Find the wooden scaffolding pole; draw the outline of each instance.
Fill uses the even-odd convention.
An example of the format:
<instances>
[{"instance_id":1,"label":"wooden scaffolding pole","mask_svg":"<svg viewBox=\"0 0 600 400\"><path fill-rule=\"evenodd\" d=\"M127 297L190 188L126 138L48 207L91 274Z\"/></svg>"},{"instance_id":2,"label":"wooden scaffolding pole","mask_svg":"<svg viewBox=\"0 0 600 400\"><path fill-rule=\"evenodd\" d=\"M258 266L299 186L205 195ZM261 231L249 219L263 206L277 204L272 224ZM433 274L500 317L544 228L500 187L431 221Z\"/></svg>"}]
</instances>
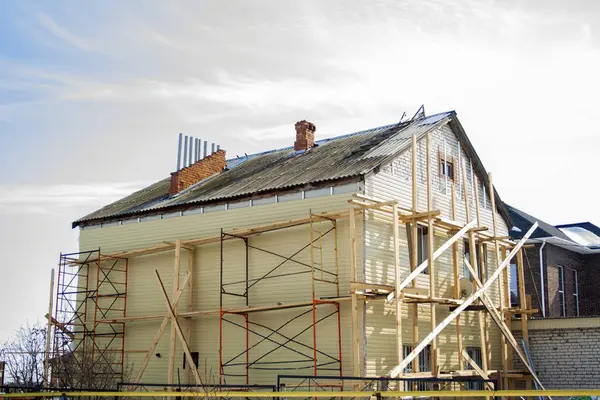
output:
<instances>
[{"instance_id":1,"label":"wooden scaffolding pole","mask_svg":"<svg viewBox=\"0 0 600 400\"><path fill-rule=\"evenodd\" d=\"M431 215L428 216L428 249L429 271L429 289L431 298L436 298L436 286L434 262L434 233L433 220ZM431 168L431 134L428 132L426 136L426 169L427 205L427 212L432 211ZM433 375L437 376L439 372L437 356L437 337L432 342L430 356ZM430 329L433 330L437 324L436 313L436 304L432 302L430 305Z\"/></svg>"},{"instance_id":2,"label":"wooden scaffolding pole","mask_svg":"<svg viewBox=\"0 0 600 400\"><path fill-rule=\"evenodd\" d=\"M170 320L170 316L168 314L163 317L163 320L156 334L150 347L147 352L136 377L133 383L139 383L148 365L161 338L167 325ZM177 308L180 299L183 292L183 288L180 289L173 300L173 307ZM185 286L187 282L192 276L188 273L184 279L183 286Z\"/></svg>"},{"instance_id":3,"label":"wooden scaffolding pole","mask_svg":"<svg viewBox=\"0 0 600 400\"><path fill-rule=\"evenodd\" d=\"M163 283L157 270L155 270L156 277L158 282L171 319L172 325L174 325L178 336L184 351L188 364L194 375L197 385L203 385L202 380L199 375L192 356L187 343L184 336L173 307L169 300Z\"/></svg>"},{"instance_id":4,"label":"wooden scaffolding pole","mask_svg":"<svg viewBox=\"0 0 600 400\"><path fill-rule=\"evenodd\" d=\"M452 245L453 280L454 296L455 299L460 299L459 276L459 255L458 242L454 242ZM460 315L458 315L456 319L457 350L458 360L458 369L460 370L464 368L463 363L462 350L463 352L463 343L461 330ZM456 221L456 202L455 185L453 181L452 186L451 200L452 214L452 219Z\"/></svg>"},{"instance_id":5,"label":"wooden scaffolding pole","mask_svg":"<svg viewBox=\"0 0 600 400\"><path fill-rule=\"evenodd\" d=\"M397 204L394 204L392 213L393 223L394 266L395 276L395 297L396 305L395 303L396 317L396 347L398 364L403 358L402 322L402 292L399 286L401 281L400 264L399 257L400 259L399 248L400 245L399 240L399 229L398 208Z\"/></svg>"},{"instance_id":6,"label":"wooden scaffolding pole","mask_svg":"<svg viewBox=\"0 0 600 400\"><path fill-rule=\"evenodd\" d=\"M421 351L430 344L434 337L436 336L447 326L463 311L482 295L496 280L502 272L503 269L508 265L509 261L523 245L537 227L537 221L516 245L511 251L508 259L504 260L500 266L494 272L484 284L474 293L466 299L439 324L437 325L435 329L426 336L401 363L392 369L390 373L391 378L396 377L412 362L416 359ZM503 320L499 322L504 326ZM512 335L509 330L507 335ZM525 361L526 367L529 364ZM519 351L518 353L523 353ZM534 374L534 379L536 378Z\"/></svg>"},{"instance_id":7,"label":"wooden scaffolding pole","mask_svg":"<svg viewBox=\"0 0 600 400\"><path fill-rule=\"evenodd\" d=\"M482 370L487 373L488 367L491 363L489 343L488 329L486 321L486 312L482 310L478 312L479 335L480 339L480 346L482 353ZM476 272L473 276L478 276L482 282L485 282L486 277L484 275L484 264L485 260L484 255L484 245L480 244L477 249L477 246L470 248L471 261L479 259L479 268L475 267ZM472 174L475 198L475 205L477 226L481 228L479 193L479 180L476 174Z\"/></svg>"},{"instance_id":8,"label":"wooden scaffolding pole","mask_svg":"<svg viewBox=\"0 0 600 400\"><path fill-rule=\"evenodd\" d=\"M517 270L518 278L519 300L519 304L521 311L527 310L529 306L527 302L527 298L525 288L524 268L523 257L523 249L517 253ZM527 312L521 312L521 327L522 337L526 345L529 349L528 317ZM531 380L527 378L526 383L526 389L531 389Z\"/></svg>"},{"instance_id":9,"label":"wooden scaffolding pole","mask_svg":"<svg viewBox=\"0 0 600 400\"><path fill-rule=\"evenodd\" d=\"M50 287L49 294L49 306L46 336L46 340L45 357L43 375L43 382L44 386L48 387L50 386L49 371L50 367L51 335L52 318L54 294L54 287L55 271L54 267L51 271Z\"/></svg>"},{"instance_id":10,"label":"wooden scaffolding pole","mask_svg":"<svg viewBox=\"0 0 600 400\"><path fill-rule=\"evenodd\" d=\"M504 286L507 284L508 278L508 269L504 269L502 279L498 279L500 302L500 312L504 320L506 316L505 311L506 307L505 302L505 290ZM508 388L508 379L506 376L508 369L508 349L506 339L502 336L501 341L502 371L503 369L503 388ZM497 236L496 210L494 190L492 174L488 172L489 189L489 193L492 210L493 236L495 239ZM500 265L500 249L498 241L494 239L495 256L496 264ZM509 324L510 320L508 320Z\"/></svg>"},{"instance_id":11,"label":"wooden scaffolding pole","mask_svg":"<svg viewBox=\"0 0 600 400\"><path fill-rule=\"evenodd\" d=\"M169 345L168 374L168 384L173 384L175 363L176 341L176 327L177 323L176 319L177 313L177 309L174 310L175 318L171 320L171 331ZM174 299L179 289L180 260L182 244L181 239L176 239L175 246L174 265L172 299Z\"/></svg>"},{"instance_id":12,"label":"wooden scaffolding pole","mask_svg":"<svg viewBox=\"0 0 600 400\"><path fill-rule=\"evenodd\" d=\"M189 312L193 311L193 300L194 302L193 293L193 275L195 259L195 251L193 248L187 252L187 291L188 295L187 302L187 311ZM193 333L194 335L193 324L193 319L188 319L186 339L191 346L193 342ZM187 377L188 383L192 382L191 381L191 369L189 367ZM184 283L183 289L186 285Z\"/></svg>"},{"instance_id":13,"label":"wooden scaffolding pole","mask_svg":"<svg viewBox=\"0 0 600 400\"><path fill-rule=\"evenodd\" d=\"M358 307L358 298L355 292L353 290L351 294L352 330L352 353L353 375L356 376L360 376L360 354ZM350 266L350 273L352 281L358 281L357 266L356 234L355 219L355 209L348 209L349 223L349 230Z\"/></svg>"},{"instance_id":14,"label":"wooden scaffolding pole","mask_svg":"<svg viewBox=\"0 0 600 400\"><path fill-rule=\"evenodd\" d=\"M412 212L416 213L418 209L417 198L417 162L416 135L413 135L411 147L412 155L411 159L412 167ZM411 263L411 272L416 269L418 261L418 228L417 221L413 220L411 224L411 255L410 259ZM412 307L412 324L413 348L417 346L419 338L418 315L418 304L414 303ZM420 372L418 358L413 360L412 367L412 373ZM412 287L416 287L416 280L412 280Z\"/></svg>"}]
</instances>

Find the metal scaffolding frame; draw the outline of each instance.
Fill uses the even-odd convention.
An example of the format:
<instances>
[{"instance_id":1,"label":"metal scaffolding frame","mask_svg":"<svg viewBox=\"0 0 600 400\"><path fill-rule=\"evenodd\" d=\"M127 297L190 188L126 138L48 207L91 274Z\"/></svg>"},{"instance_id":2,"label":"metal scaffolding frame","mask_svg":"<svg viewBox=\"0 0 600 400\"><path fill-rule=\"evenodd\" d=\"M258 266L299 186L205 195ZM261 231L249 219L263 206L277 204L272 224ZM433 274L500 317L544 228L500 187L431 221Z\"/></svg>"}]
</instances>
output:
<instances>
[{"instance_id":1,"label":"metal scaffolding frame","mask_svg":"<svg viewBox=\"0 0 600 400\"><path fill-rule=\"evenodd\" d=\"M96 363L101 362L110 366L97 373L111 374L121 378L124 370L125 334L125 321L105 321L110 317L126 317L128 268L128 258L105 256L98 249L89 251L65 254L61 253L59 259L54 315L49 317L53 327L52 365L57 365L59 359L69 356L69 362L79 364L75 371L82 371L86 368L93 368ZM91 365L83 364L84 360L91 361ZM53 384L59 376L54 374Z\"/></svg>"},{"instance_id":2,"label":"metal scaffolding frame","mask_svg":"<svg viewBox=\"0 0 600 400\"><path fill-rule=\"evenodd\" d=\"M326 371L335 371L342 375L341 323L339 297L339 268L336 219L311 213L308 222L310 234L308 243L289 256L251 244L250 237L254 234L239 235L221 230L220 253L219 372L220 383L226 382L228 376L244 377L247 385L249 382L249 369L274 370L298 370L312 368L315 375ZM250 294L251 289L267 280L275 279L280 280L310 274L311 286L310 301L286 305L280 304L268 307L253 307ZM245 279L228 282L224 282L225 258L225 241L232 239L242 241L245 248L245 256L244 261ZM337 355L327 353L317 347L317 326L330 319L335 319L338 333ZM225 360L223 352L224 340L224 326L233 326L245 330L245 348L230 359ZM274 267L257 277L250 277L249 259L251 250L268 254L281 259ZM277 326L269 326L249 318L252 313L280 310L296 308L302 309L285 320L278 320ZM323 239L328 236L333 236L334 256L334 270L328 270L323 260ZM311 322L292 335L282 333L283 328L309 315L311 316ZM283 349L296 353L301 358L273 361L263 360L268 356ZM252 359L250 357L250 351L266 341L272 343L276 347ZM230 296L244 299L245 309L227 309L225 302ZM319 283L335 288L335 296L320 296ZM312 328L313 342L311 346L296 339ZM310 264L294 258L310 247ZM245 374L228 373L228 368L245 366ZM316 310L322 306L334 308L323 316L318 316ZM284 271L290 263L304 268L300 271ZM240 293L231 288L244 285L244 291ZM250 334L258 338L257 342L250 345ZM234 321L233 316L241 317L242 321ZM267 334L260 333L258 329L267 330ZM300 346L301 350L292 347L292 345ZM237 361L243 356L245 361ZM323 227L330 222L331 226Z\"/></svg>"}]
</instances>

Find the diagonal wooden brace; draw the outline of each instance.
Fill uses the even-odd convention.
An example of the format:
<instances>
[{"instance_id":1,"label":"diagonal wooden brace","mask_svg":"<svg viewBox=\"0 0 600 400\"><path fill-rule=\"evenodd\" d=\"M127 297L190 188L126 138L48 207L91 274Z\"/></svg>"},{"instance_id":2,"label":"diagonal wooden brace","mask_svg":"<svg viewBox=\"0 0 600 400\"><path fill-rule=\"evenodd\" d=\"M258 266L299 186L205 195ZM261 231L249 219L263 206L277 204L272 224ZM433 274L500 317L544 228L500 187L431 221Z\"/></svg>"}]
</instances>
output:
<instances>
[{"instance_id":1,"label":"diagonal wooden brace","mask_svg":"<svg viewBox=\"0 0 600 400\"><path fill-rule=\"evenodd\" d=\"M462 350L462 356L465 361L484 379L489 379L489 375L486 374L479 366L468 354L465 350ZM489 382L486 382L486 386L491 390L494 390L494 386Z\"/></svg>"},{"instance_id":2,"label":"diagonal wooden brace","mask_svg":"<svg viewBox=\"0 0 600 400\"><path fill-rule=\"evenodd\" d=\"M426 336L402 362L391 370L390 375L393 378L398 377L410 363L417 357L419 353L437 337L441 331L463 311L483 294L499 276L526 241L538 227L537 221L510 252L508 256L498 267L482 287L466 299L463 302Z\"/></svg>"},{"instance_id":3,"label":"diagonal wooden brace","mask_svg":"<svg viewBox=\"0 0 600 400\"><path fill-rule=\"evenodd\" d=\"M171 317L165 316L153 340L152 344L147 353L143 361L139 372L134 382L139 383L141 379L158 344ZM191 273L188 273L185 278L179 290L173 300L173 307L176 308L186 285L186 284L191 277Z\"/></svg>"},{"instance_id":4,"label":"diagonal wooden brace","mask_svg":"<svg viewBox=\"0 0 600 400\"><path fill-rule=\"evenodd\" d=\"M467 224L458 232L447 241L434 252L433 257L434 261L446 251L455 242L464 236L464 234L476 224L475 219ZM429 261L428 259L424 261L403 280L398 287L398 290L401 290L408 286L413 280L429 266ZM387 301L390 301L395 298L395 291L390 293L387 297ZM433 234L432 232L429 234Z\"/></svg>"},{"instance_id":5,"label":"diagonal wooden brace","mask_svg":"<svg viewBox=\"0 0 600 400\"><path fill-rule=\"evenodd\" d=\"M199 375L197 370L196 365L191 355L187 341L186 341L181 328L177 319L172 305L169 299L166 291L164 287L163 283L157 270L155 270L157 280L162 292L163 298L168 309L172 324L176 327L175 328L176 332L179 338L185 354L188 364L192 370L197 384L202 386L202 380Z\"/></svg>"},{"instance_id":6,"label":"diagonal wooden brace","mask_svg":"<svg viewBox=\"0 0 600 400\"><path fill-rule=\"evenodd\" d=\"M496 324L508 342L515 351L522 362L535 381L543 391L544 387L526 358L509 328L504 322L502 317L494 305L492 300L488 297L486 293L482 293L481 299L483 304L486 308L495 324ZM465 264L471 273L477 286L480 288L483 286L469 262L465 259ZM512 257L506 259L510 260Z\"/></svg>"}]
</instances>

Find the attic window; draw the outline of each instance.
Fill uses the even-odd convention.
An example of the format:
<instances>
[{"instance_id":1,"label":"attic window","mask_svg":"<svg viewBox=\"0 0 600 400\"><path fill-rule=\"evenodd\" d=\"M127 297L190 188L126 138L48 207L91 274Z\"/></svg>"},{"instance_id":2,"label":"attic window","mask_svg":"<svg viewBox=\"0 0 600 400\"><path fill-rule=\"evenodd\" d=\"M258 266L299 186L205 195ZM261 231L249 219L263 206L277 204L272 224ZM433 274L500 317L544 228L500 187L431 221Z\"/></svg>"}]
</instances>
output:
<instances>
[{"instance_id":1,"label":"attic window","mask_svg":"<svg viewBox=\"0 0 600 400\"><path fill-rule=\"evenodd\" d=\"M452 159L446 159L441 156L439 158L439 174L441 178L443 176L453 181L454 179L454 160Z\"/></svg>"}]
</instances>

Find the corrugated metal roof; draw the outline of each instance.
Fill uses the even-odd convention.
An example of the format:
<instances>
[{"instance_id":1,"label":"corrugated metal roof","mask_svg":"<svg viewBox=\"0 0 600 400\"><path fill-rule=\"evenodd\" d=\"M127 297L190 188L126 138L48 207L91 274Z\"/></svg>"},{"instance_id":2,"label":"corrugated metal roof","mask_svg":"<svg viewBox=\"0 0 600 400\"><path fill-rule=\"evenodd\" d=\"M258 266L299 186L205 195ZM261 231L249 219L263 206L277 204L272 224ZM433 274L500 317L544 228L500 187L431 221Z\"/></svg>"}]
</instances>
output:
<instances>
[{"instance_id":1,"label":"corrugated metal roof","mask_svg":"<svg viewBox=\"0 0 600 400\"><path fill-rule=\"evenodd\" d=\"M328 139L318 141L316 146L307 151L295 151L292 147L260 153L227 161L227 169L188 188L175 196L169 196L170 177L165 179L90 214L74 222L74 226L86 221L110 218L147 212L160 209L189 204L200 204L302 186L307 184L338 180L355 176L363 175L377 167L408 147L412 135L420 136L445 122L454 112L448 112L431 116L418 120L389 125Z\"/></svg>"}]
</instances>

